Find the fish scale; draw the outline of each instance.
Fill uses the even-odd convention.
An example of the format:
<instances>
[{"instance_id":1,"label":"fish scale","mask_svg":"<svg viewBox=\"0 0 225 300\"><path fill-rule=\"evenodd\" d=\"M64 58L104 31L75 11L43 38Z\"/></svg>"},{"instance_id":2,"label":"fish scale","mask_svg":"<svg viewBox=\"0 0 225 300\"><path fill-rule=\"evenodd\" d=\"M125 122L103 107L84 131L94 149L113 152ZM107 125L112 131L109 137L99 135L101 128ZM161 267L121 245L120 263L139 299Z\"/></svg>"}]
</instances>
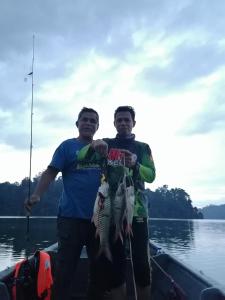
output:
<instances>
[{"instance_id":1,"label":"fish scale","mask_svg":"<svg viewBox=\"0 0 225 300\"><path fill-rule=\"evenodd\" d=\"M113 225L115 225L115 229L114 240L115 242L119 237L122 241L123 240L122 235L123 227L123 223L125 218L126 206L125 192L124 179L119 185L114 198L113 197L112 206L112 210L113 218L112 216Z\"/></svg>"},{"instance_id":2,"label":"fish scale","mask_svg":"<svg viewBox=\"0 0 225 300\"><path fill-rule=\"evenodd\" d=\"M108 183L104 181L99 188L96 199L94 207L94 211L93 220L96 227L96 236L99 236L100 242L100 246L98 254L99 257L102 253L103 254L111 261L112 257L109 245L109 235L111 220L111 200L109 196L109 185Z\"/></svg>"},{"instance_id":3,"label":"fish scale","mask_svg":"<svg viewBox=\"0 0 225 300\"><path fill-rule=\"evenodd\" d=\"M135 195L134 190L134 186L132 185L128 186L130 187L126 187L126 222L127 220L126 228L125 230L126 234L131 234L132 236L132 225L134 210Z\"/></svg>"},{"instance_id":4,"label":"fish scale","mask_svg":"<svg viewBox=\"0 0 225 300\"><path fill-rule=\"evenodd\" d=\"M111 261L112 257L110 249L110 228L112 224L115 228L115 231L113 239L114 243L119 237L123 243L124 222L126 224L125 233L128 235L132 234L132 225L134 205L134 188L132 184L133 183L127 174L124 174L118 185L118 187L114 197L109 192L109 185L107 181L103 181L100 187L99 187L95 203L94 208L93 220L96 227L96 235L100 240L100 246L98 256L104 254ZM128 187L127 185L127 181L130 182Z\"/></svg>"}]
</instances>

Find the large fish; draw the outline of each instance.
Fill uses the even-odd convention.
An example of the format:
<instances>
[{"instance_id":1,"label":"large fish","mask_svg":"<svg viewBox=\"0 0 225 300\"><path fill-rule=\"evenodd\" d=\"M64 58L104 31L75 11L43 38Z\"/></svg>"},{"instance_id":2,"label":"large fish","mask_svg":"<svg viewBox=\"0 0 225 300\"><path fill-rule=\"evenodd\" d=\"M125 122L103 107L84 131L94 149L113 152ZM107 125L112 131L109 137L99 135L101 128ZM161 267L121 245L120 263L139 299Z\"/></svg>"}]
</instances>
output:
<instances>
[{"instance_id":1,"label":"large fish","mask_svg":"<svg viewBox=\"0 0 225 300\"><path fill-rule=\"evenodd\" d=\"M111 220L111 200L109 196L109 185L108 183L104 181L99 188L96 199L94 207L93 221L96 227L96 236L99 236L100 242L100 247L97 256L99 256L103 254L110 260L112 260L112 257L110 249L109 239Z\"/></svg>"},{"instance_id":2,"label":"large fish","mask_svg":"<svg viewBox=\"0 0 225 300\"><path fill-rule=\"evenodd\" d=\"M116 241L119 237L123 242L123 236L122 236L124 220L125 216L126 208L126 198L125 196L126 188L124 180L123 179L121 183L119 183L114 199L113 197L112 208L112 220L115 227L114 241Z\"/></svg>"},{"instance_id":3,"label":"large fish","mask_svg":"<svg viewBox=\"0 0 225 300\"><path fill-rule=\"evenodd\" d=\"M129 235L133 235L132 229L132 225L134 210L135 194L134 190L134 186L132 185L126 187L125 195L126 207L126 224L125 233Z\"/></svg>"}]
</instances>

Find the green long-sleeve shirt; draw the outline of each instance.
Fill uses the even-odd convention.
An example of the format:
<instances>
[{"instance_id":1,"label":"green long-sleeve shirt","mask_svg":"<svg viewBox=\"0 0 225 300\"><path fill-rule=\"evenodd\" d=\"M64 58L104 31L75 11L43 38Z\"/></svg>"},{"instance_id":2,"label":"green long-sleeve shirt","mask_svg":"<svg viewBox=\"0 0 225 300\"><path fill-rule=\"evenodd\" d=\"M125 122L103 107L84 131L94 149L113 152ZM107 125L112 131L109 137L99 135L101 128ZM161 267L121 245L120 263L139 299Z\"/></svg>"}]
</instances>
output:
<instances>
[{"instance_id":1,"label":"green long-sleeve shirt","mask_svg":"<svg viewBox=\"0 0 225 300\"><path fill-rule=\"evenodd\" d=\"M126 139L117 137L112 139L103 139L108 145L109 149L125 149L137 155L137 163L135 167L131 169L126 170L129 175L132 179L135 189L135 197L134 216L141 217L147 217L147 204L145 200L142 192L144 189L144 183L146 182L150 183L154 181L156 175L155 171L155 167L150 148L148 144L137 141L136 142L133 134L130 138ZM111 166L107 166L107 174L110 187L112 193L115 193L119 182L124 173L124 166L113 166L109 165ZM81 161L86 159L95 161L102 162L100 155L98 153L94 152L90 145L88 145L83 148L79 151L78 157Z\"/></svg>"}]
</instances>

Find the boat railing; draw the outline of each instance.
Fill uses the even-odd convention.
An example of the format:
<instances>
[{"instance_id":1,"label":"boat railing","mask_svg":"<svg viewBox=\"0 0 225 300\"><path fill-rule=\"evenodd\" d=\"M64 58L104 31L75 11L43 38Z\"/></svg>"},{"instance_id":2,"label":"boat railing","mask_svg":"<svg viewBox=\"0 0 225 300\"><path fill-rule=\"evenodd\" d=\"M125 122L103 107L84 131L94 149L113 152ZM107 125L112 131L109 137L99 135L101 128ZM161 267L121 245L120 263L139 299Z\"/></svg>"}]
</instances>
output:
<instances>
[{"instance_id":1,"label":"boat railing","mask_svg":"<svg viewBox=\"0 0 225 300\"><path fill-rule=\"evenodd\" d=\"M224 296L225 294L225 289L212 279L208 277L196 270L192 267L187 265L186 263L184 264L176 258L174 258L171 254L167 254L161 247L159 251L155 251L155 254L151 256L153 271L154 275L153 282L154 287L154 282L159 283L158 278L163 278L164 276L164 281L170 282L171 285L173 279L179 287L185 287L186 295L186 299L211 300L225 300ZM158 246L154 245L156 250ZM163 286L169 285L168 283ZM151 242L151 248L153 245Z\"/></svg>"}]
</instances>

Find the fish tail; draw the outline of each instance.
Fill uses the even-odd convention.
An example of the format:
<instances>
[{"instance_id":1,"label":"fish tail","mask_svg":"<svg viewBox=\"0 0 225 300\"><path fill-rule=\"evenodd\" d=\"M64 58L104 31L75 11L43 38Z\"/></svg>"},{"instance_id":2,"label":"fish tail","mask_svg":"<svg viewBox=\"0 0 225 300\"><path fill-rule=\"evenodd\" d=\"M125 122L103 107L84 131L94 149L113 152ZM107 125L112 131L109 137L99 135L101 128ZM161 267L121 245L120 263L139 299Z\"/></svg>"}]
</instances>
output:
<instances>
[{"instance_id":1,"label":"fish tail","mask_svg":"<svg viewBox=\"0 0 225 300\"><path fill-rule=\"evenodd\" d=\"M122 243L122 245L124 241L123 236L121 231L120 230L119 237Z\"/></svg>"},{"instance_id":2,"label":"fish tail","mask_svg":"<svg viewBox=\"0 0 225 300\"><path fill-rule=\"evenodd\" d=\"M93 215L91 219L91 222L95 224L96 226L96 215Z\"/></svg>"},{"instance_id":3,"label":"fish tail","mask_svg":"<svg viewBox=\"0 0 225 300\"><path fill-rule=\"evenodd\" d=\"M97 258L98 257L102 255L106 255L105 256L108 260L112 262L112 255L110 249L107 247L103 247L101 246L97 254Z\"/></svg>"},{"instance_id":4,"label":"fish tail","mask_svg":"<svg viewBox=\"0 0 225 300\"><path fill-rule=\"evenodd\" d=\"M131 224L127 224L125 230L126 235L130 235L133 236L132 225Z\"/></svg>"},{"instance_id":5,"label":"fish tail","mask_svg":"<svg viewBox=\"0 0 225 300\"><path fill-rule=\"evenodd\" d=\"M115 232L114 240L114 244L118 239L120 239L122 243L122 245L124 241L123 236L121 231L116 231L118 232Z\"/></svg>"}]
</instances>

